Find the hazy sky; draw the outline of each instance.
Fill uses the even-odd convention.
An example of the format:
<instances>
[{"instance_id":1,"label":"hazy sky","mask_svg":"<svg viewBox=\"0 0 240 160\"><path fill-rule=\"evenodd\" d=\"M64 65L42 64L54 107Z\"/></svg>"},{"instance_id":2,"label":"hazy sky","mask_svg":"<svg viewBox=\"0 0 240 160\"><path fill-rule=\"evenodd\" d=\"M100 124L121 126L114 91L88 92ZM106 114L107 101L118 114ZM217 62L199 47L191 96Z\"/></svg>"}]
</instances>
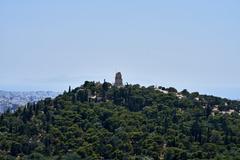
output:
<instances>
[{"instance_id":1,"label":"hazy sky","mask_svg":"<svg viewBox=\"0 0 240 160\"><path fill-rule=\"evenodd\" d=\"M72 0L0 0L0 90L52 90L61 91L68 88L68 85L77 86L88 80L103 81L104 77L108 81L113 82L115 72L121 71L125 82L149 85L173 86L180 90L186 88L191 91L233 98L240 98L240 0L136 0L124 0L118 1L108 0L90 0L86 1Z\"/></svg>"}]
</instances>

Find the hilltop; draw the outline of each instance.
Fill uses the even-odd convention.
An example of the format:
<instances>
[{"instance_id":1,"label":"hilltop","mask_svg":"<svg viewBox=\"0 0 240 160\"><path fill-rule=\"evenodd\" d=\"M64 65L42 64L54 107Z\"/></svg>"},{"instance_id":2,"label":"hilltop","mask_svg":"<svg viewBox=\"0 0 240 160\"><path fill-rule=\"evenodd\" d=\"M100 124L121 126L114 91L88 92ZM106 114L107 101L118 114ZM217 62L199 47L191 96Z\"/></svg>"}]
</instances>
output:
<instances>
[{"instance_id":1,"label":"hilltop","mask_svg":"<svg viewBox=\"0 0 240 160\"><path fill-rule=\"evenodd\" d=\"M19 108L13 113L7 112L1 115L0 120L0 159L46 159L140 159L160 159L173 160L180 159L184 160L189 159L239 159L240 155L240 102L207 95L201 95L197 92L190 93L186 90L179 92L174 88L155 87L153 86L146 87L138 85L125 85L115 86L108 82L100 83L86 81L84 84L74 89L69 88L69 90L53 99L49 98L37 102L29 104L25 107Z\"/></svg>"}]
</instances>

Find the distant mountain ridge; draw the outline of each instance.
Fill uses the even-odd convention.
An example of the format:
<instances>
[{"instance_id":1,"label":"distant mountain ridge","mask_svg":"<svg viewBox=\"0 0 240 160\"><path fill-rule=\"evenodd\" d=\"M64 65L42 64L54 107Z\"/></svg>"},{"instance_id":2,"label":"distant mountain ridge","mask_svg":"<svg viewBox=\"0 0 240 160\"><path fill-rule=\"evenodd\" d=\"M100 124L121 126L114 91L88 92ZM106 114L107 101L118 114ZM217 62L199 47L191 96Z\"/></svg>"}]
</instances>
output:
<instances>
[{"instance_id":1,"label":"distant mountain ridge","mask_svg":"<svg viewBox=\"0 0 240 160\"><path fill-rule=\"evenodd\" d=\"M22 91L24 92L18 91L6 91L0 90L0 113L1 113L9 109L12 111L14 111L17 107L25 105L29 102L36 102L40 100L44 99L48 97L55 98L55 97L60 94L58 92L48 91Z\"/></svg>"}]
</instances>

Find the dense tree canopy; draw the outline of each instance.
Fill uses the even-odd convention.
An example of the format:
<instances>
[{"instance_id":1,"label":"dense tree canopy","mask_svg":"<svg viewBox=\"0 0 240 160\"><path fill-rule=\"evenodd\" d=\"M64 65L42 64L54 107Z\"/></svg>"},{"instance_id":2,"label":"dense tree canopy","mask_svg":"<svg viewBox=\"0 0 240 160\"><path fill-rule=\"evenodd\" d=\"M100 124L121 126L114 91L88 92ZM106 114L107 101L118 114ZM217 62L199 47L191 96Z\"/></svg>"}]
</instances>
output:
<instances>
[{"instance_id":1,"label":"dense tree canopy","mask_svg":"<svg viewBox=\"0 0 240 160\"><path fill-rule=\"evenodd\" d=\"M139 85L128 85L119 88L112 86L109 82L100 83L90 82L86 81L82 86L74 89L69 86L68 92L65 92L54 99L47 98L44 100L26 106L19 109L13 113L7 112L0 116L0 159L47 159L65 160L90 159L164 159L168 160L205 159L240 159L240 118L239 114L240 102L211 96L201 95L198 92L190 93L186 90L179 92L173 88L156 87L152 86L148 87L142 87Z\"/></svg>"}]
</instances>

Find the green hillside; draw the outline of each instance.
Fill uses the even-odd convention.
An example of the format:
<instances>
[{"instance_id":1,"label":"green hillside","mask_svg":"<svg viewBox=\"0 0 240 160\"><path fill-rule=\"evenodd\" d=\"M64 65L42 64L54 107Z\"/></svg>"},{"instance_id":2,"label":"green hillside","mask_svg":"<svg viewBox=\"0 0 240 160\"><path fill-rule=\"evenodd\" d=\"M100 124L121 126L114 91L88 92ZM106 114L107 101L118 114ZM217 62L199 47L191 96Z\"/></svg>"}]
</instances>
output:
<instances>
[{"instance_id":1,"label":"green hillside","mask_svg":"<svg viewBox=\"0 0 240 160\"><path fill-rule=\"evenodd\" d=\"M240 102L216 97L212 96L200 95L196 92L190 93L186 90L179 92L173 88L156 87L152 86L148 87L143 87L139 85L126 85L123 87L116 87L107 82L101 83L90 82L86 81L82 86L66 92L54 99L48 98L33 104L29 104L25 107L20 108L14 113L6 112L0 116L0 159L47 159L66 160L89 159L98 159L151 160L164 159L168 160L205 159L229 159L240 160Z\"/></svg>"}]
</instances>

